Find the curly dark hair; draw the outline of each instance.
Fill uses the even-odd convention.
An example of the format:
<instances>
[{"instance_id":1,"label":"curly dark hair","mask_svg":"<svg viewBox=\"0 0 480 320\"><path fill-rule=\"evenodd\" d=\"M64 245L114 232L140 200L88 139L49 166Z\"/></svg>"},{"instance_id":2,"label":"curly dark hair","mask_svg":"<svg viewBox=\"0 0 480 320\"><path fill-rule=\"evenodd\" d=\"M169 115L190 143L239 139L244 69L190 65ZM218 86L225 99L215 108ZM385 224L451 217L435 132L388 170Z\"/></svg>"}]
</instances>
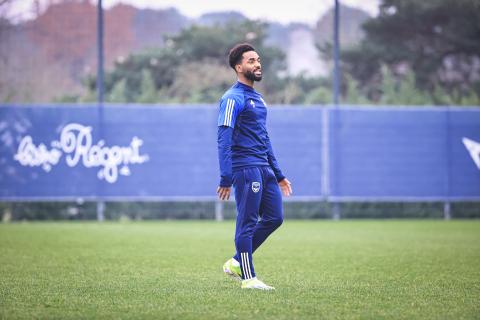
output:
<instances>
[{"instance_id":1,"label":"curly dark hair","mask_svg":"<svg viewBox=\"0 0 480 320\"><path fill-rule=\"evenodd\" d=\"M229 64L235 71L235 66L240 63L243 53L251 51L255 51L255 48L251 45L247 43L242 43L235 45L229 52L228 58Z\"/></svg>"}]
</instances>

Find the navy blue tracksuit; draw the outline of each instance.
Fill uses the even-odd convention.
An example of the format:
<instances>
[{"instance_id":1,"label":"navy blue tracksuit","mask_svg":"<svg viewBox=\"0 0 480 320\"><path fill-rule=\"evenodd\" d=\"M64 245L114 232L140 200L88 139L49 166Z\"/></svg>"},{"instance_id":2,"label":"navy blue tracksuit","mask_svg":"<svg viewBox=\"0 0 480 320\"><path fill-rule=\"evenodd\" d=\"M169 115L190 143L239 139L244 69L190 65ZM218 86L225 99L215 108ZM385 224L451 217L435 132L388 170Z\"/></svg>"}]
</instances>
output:
<instances>
[{"instance_id":1,"label":"navy blue tracksuit","mask_svg":"<svg viewBox=\"0 0 480 320\"><path fill-rule=\"evenodd\" d=\"M235 238L236 252L234 257L241 265L243 279L250 279L256 276L251 255L283 221L282 198L278 183L285 178L281 171L275 158L266 128L266 119L267 113L266 104L261 95L250 86L237 82L221 97L218 124L218 146L221 177L220 186L229 187L233 184L237 209L237 214Z\"/></svg>"}]
</instances>

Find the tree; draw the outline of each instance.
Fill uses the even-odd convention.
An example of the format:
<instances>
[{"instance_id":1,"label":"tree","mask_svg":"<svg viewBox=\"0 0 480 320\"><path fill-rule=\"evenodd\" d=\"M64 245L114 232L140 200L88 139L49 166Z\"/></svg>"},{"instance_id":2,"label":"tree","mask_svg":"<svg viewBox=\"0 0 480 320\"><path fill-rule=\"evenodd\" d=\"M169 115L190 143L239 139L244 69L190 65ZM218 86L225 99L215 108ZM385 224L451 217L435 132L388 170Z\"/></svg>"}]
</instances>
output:
<instances>
[{"instance_id":1,"label":"tree","mask_svg":"<svg viewBox=\"0 0 480 320\"><path fill-rule=\"evenodd\" d=\"M127 98L126 89L126 79L121 79L123 80L118 81L114 86L107 96L107 101L115 103L126 102Z\"/></svg>"},{"instance_id":2,"label":"tree","mask_svg":"<svg viewBox=\"0 0 480 320\"><path fill-rule=\"evenodd\" d=\"M323 86L319 86L319 87L313 90L306 96L305 101L306 104L327 104L331 103L332 99L332 91L328 88Z\"/></svg>"},{"instance_id":3,"label":"tree","mask_svg":"<svg viewBox=\"0 0 480 320\"><path fill-rule=\"evenodd\" d=\"M232 84L235 80L233 71L224 64L222 65L215 61L204 61L202 62L194 62L186 63L180 66L174 83L162 93L161 101L167 98L167 101L181 103L214 103L218 101L220 97Z\"/></svg>"},{"instance_id":4,"label":"tree","mask_svg":"<svg viewBox=\"0 0 480 320\"><path fill-rule=\"evenodd\" d=\"M391 70L387 66L383 65L381 69L382 79L381 89L382 93L379 103L386 105L396 104L405 105L429 105L434 104L430 96L417 88L415 84L414 74L411 71L407 72L403 79L396 79Z\"/></svg>"},{"instance_id":5,"label":"tree","mask_svg":"<svg viewBox=\"0 0 480 320\"><path fill-rule=\"evenodd\" d=\"M363 94L359 88L359 84L353 77L348 74L346 74L344 78L344 82L346 87L345 98L345 103L354 104L366 104L371 103Z\"/></svg>"},{"instance_id":6,"label":"tree","mask_svg":"<svg viewBox=\"0 0 480 320\"><path fill-rule=\"evenodd\" d=\"M118 102L182 102L209 103L217 101L220 96L231 84L234 80L234 74L227 64L228 51L235 43L248 41L253 44L262 56L262 66L264 73L268 73L268 77L261 83L261 87L268 93L277 89L279 72L285 69L285 55L278 49L264 45L266 36L265 31L266 25L259 22L246 20L238 23L230 23L226 25L202 26L193 26L183 30L178 35L166 37L164 48L152 49L133 54L124 59L116 61L112 70L105 75L105 91ZM94 76L87 80L88 92L94 91L96 85Z\"/></svg>"},{"instance_id":7,"label":"tree","mask_svg":"<svg viewBox=\"0 0 480 320\"><path fill-rule=\"evenodd\" d=\"M475 0L443 0L427 1L405 0L383 0L380 6L380 12L378 17L368 20L363 26L365 36L360 45L353 49L343 51L342 57L343 69L349 73L367 89L370 97L376 99L375 92L378 88L382 65L388 65L394 72L394 76L405 77L405 70L413 70L415 77L415 86L432 93L438 85L445 88L450 95L455 91L460 92L461 96L471 95L470 90L480 93L480 3Z\"/></svg>"},{"instance_id":8,"label":"tree","mask_svg":"<svg viewBox=\"0 0 480 320\"><path fill-rule=\"evenodd\" d=\"M185 29L176 36L167 37L166 43L170 48L184 59L190 62L202 60L206 58L215 60L220 64L225 64L229 49L239 42L250 42L262 56L262 68L267 71L277 72L285 69L285 56L280 49L265 45L267 24L258 21L244 20L245 21L228 23L224 25L204 26L193 26L189 29Z\"/></svg>"},{"instance_id":9,"label":"tree","mask_svg":"<svg viewBox=\"0 0 480 320\"><path fill-rule=\"evenodd\" d=\"M158 102L158 96L154 80L152 75L150 71L145 69L143 70L142 71L142 77L140 89L140 94L138 98L136 100L141 103L154 103Z\"/></svg>"}]
</instances>

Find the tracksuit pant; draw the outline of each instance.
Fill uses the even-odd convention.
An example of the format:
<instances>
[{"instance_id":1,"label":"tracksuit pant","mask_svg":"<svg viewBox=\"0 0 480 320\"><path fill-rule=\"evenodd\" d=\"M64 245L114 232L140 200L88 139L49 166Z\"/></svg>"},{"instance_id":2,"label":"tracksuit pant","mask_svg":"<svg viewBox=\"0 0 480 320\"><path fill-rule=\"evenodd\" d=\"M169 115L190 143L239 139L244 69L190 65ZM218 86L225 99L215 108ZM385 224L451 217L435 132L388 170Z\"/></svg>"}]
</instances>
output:
<instances>
[{"instance_id":1,"label":"tracksuit pant","mask_svg":"<svg viewBox=\"0 0 480 320\"><path fill-rule=\"evenodd\" d=\"M283 220L282 197L278 183L272 169L268 166L250 167L244 169L240 169L233 172L233 182L237 211L235 238L236 252L234 258L240 263L242 272L242 279L250 279L256 276L252 259L253 252L265 241L268 236L282 224Z\"/></svg>"}]
</instances>

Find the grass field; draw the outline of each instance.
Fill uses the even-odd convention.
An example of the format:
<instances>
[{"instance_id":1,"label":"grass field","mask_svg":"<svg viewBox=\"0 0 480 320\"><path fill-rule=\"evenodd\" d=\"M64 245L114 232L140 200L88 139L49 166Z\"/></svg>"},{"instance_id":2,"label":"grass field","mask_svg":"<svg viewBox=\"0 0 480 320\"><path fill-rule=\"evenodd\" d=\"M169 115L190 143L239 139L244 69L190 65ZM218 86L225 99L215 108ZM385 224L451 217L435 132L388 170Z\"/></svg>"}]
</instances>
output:
<instances>
[{"instance_id":1,"label":"grass field","mask_svg":"<svg viewBox=\"0 0 480 320\"><path fill-rule=\"evenodd\" d=\"M406 319L480 319L480 221L287 221L254 255L256 272L261 279L277 288L275 292L242 291L237 282L224 276L220 266L233 252L233 222L166 221L159 222L103 223L24 223L0 225L0 317L4 319L25 318L90 319L94 318L109 319Z\"/></svg>"}]
</instances>

